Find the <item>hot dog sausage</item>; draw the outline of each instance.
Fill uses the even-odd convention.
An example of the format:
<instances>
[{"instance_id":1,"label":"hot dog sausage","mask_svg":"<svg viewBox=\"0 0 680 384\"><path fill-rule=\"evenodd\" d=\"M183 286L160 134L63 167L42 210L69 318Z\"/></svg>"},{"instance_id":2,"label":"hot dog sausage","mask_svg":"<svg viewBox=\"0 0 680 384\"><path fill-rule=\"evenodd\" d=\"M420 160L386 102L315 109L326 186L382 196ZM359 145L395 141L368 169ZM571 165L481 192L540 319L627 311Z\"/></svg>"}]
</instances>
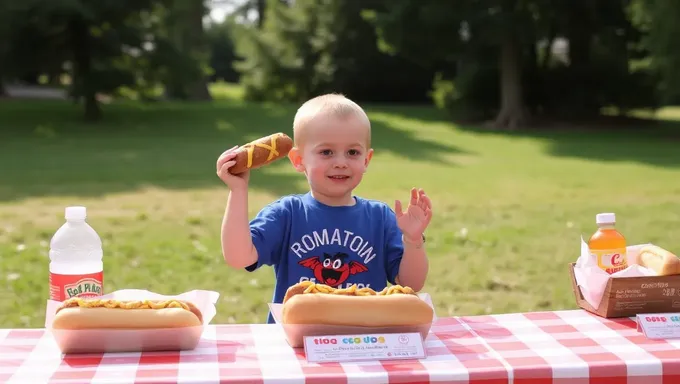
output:
<instances>
[{"instance_id":1,"label":"hot dog sausage","mask_svg":"<svg viewBox=\"0 0 680 384\"><path fill-rule=\"evenodd\" d=\"M278 133L260 138L240 147L235 158L236 164L229 169L229 172L233 174L239 174L249 170L255 169L269 164L275 161L286 157L293 146L293 141L290 137L283 133Z\"/></svg>"}]
</instances>

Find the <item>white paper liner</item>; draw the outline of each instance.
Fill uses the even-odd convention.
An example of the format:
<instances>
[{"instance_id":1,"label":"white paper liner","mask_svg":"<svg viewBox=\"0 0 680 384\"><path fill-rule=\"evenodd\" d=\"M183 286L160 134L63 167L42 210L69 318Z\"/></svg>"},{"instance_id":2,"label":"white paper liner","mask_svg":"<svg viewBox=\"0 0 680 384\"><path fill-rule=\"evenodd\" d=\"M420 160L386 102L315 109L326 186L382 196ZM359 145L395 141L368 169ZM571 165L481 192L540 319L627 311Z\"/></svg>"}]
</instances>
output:
<instances>
[{"instance_id":1,"label":"white paper liner","mask_svg":"<svg viewBox=\"0 0 680 384\"><path fill-rule=\"evenodd\" d=\"M652 244L639 244L626 247L628 267L611 275L598 267L597 262L590 254L588 245L581 236L581 253L574 267L574 273L577 284L581 290L584 298L594 309L598 308L604 293L608 280L612 277L622 278L648 276L656 276L656 273L649 269L638 264L638 259L639 251L643 246Z\"/></svg>"},{"instance_id":2,"label":"white paper liner","mask_svg":"<svg viewBox=\"0 0 680 384\"><path fill-rule=\"evenodd\" d=\"M128 329L100 329L72 330L52 329L51 325L57 309L62 303L58 301L47 300L45 327L54 337L57 344L62 353L83 353L128 352L182 350L190 350L196 348L205 327L216 315L216 305L220 293L212 291L195 290L172 296L163 295L145 290L126 289L113 292L98 298L105 299L128 300L157 300L174 299L190 301L200 310L203 317L203 325L198 327L132 330Z\"/></svg>"},{"instance_id":3,"label":"white paper liner","mask_svg":"<svg viewBox=\"0 0 680 384\"><path fill-rule=\"evenodd\" d=\"M419 333L424 340L427 336L433 323L437 321L437 317L431 297L428 293L419 293L419 298L428 304L433 310L433 320L431 323L415 326L377 327L347 326L312 324L283 324L282 319L283 304L277 303L268 303L269 307L275 322L283 327L288 344L294 348L300 348L304 346L304 337L311 336L338 335L372 334L379 333Z\"/></svg>"}]
</instances>

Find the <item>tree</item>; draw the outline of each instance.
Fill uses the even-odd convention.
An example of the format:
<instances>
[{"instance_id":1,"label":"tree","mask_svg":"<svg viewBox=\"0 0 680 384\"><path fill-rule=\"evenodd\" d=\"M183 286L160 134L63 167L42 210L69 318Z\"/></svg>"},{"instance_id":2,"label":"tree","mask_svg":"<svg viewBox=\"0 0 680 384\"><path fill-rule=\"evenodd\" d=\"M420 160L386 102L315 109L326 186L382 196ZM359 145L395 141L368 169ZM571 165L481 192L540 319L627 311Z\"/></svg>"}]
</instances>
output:
<instances>
[{"instance_id":1,"label":"tree","mask_svg":"<svg viewBox=\"0 0 680 384\"><path fill-rule=\"evenodd\" d=\"M394 0L389 9L367 11L367 18L373 22L381 36L381 45L386 51L403 54L420 63L434 67L439 73L436 83L450 79L447 92L454 101L447 104L461 104L464 110L481 109L484 117L488 108L493 105L495 114L494 125L502 129L514 129L525 125L537 114L557 113L564 117L598 115L603 106L638 107L655 103L648 90L651 79L648 73L630 68L630 61L643 53L635 48L641 36L625 12L630 0L608 1L566 0L464 0L450 1L428 0ZM551 51L558 37L567 42L567 56L554 61ZM493 81L497 84L495 90L488 87ZM490 71L490 62L495 64L494 72Z\"/></svg>"},{"instance_id":2,"label":"tree","mask_svg":"<svg viewBox=\"0 0 680 384\"><path fill-rule=\"evenodd\" d=\"M203 18L208 11L204 0L170 0L170 5L166 11L163 25L164 29L164 35L169 39L169 43L166 47L166 56L175 56L170 60L165 61L167 74L164 79L166 95L170 99L207 100L212 100L207 84L207 77L203 68L208 64L209 54L208 40L203 25Z\"/></svg>"},{"instance_id":3,"label":"tree","mask_svg":"<svg viewBox=\"0 0 680 384\"><path fill-rule=\"evenodd\" d=\"M138 88L146 85L140 77L140 72L154 46L154 11L164 6L164 0L103 0L97 1L75 0L62 1L36 0L13 0L12 20L17 20L11 27L13 35L9 50L14 73L33 71L37 73L51 72L56 65L61 66L68 63L70 67L71 82L70 93L75 100L82 101L85 120L98 121L103 115L97 95L101 93L111 93L123 86Z\"/></svg>"},{"instance_id":4,"label":"tree","mask_svg":"<svg viewBox=\"0 0 680 384\"><path fill-rule=\"evenodd\" d=\"M483 2L471 0L449 1L427 0L394 0L389 9L368 11L367 16L377 27L381 40L381 44L386 51L401 53L425 65L432 66L455 77L461 65L473 65L483 63L481 55L488 55L487 47L492 47L495 51L499 84L500 107L495 120L496 125L503 128L513 129L523 125L527 122L529 115L526 105L522 79L524 50L531 36L532 14L531 1L498 0ZM437 36L437 41L447 41L446 45L429 43L431 36Z\"/></svg>"},{"instance_id":5,"label":"tree","mask_svg":"<svg viewBox=\"0 0 680 384\"><path fill-rule=\"evenodd\" d=\"M378 47L375 28L362 17L364 7L388 8L393 3L389 0L344 1L340 0L298 0L288 4L278 0L270 0L266 6L265 22L262 27L240 24L234 28L237 52L241 60L234 65L241 74L241 80L247 97L254 100L292 101L298 102L322 93L341 92L358 101L425 101L433 74L423 67L408 61L402 56L381 52Z\"/></svg>"},{"instance_id":6,"label":"tree","mask_svg":"<svg viewBox=\"0 0 680 384\"><path fill-rule=\"evenodd\" d=\"M676 23L680 15L680 2L673 0L638 0L633 2L631 9L634 21L639 28L647 33L642 43L650 52L650 67L660 76L659 90L662 100L668 103L675 103L680 102L680 51L678 47L677 38L680 34L680 24Z\"/></svg>"}]
</instances>

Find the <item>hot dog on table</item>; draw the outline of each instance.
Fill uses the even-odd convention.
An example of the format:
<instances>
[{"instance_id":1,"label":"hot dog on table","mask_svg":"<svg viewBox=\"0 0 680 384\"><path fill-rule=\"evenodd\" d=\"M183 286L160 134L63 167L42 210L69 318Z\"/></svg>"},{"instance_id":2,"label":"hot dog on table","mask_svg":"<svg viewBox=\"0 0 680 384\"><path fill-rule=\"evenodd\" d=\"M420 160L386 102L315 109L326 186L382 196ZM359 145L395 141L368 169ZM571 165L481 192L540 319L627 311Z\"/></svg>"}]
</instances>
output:
<instances>
[{"instance_id":1,"label":"hot dog on table","mask_svg":"<svg viewBox=\"0 0 680 384\"><path fill-rule=\"evenodd\" d=\"M52 329L145 329L178 328L201 326L203 322L203 315L193 303L187 301L174 299L160 300L125 300L86 298L72 298L63 302L57 310L52 323Z\"/></svg>"},{"instance_id":2,"label":"hot dog on table","mask_svg":"<svg viewBox=\"0 0 680 384\"><path fill-rule=\"evenodd\" d=\"M304 324L375 327L414 326L429 324L433 321L434 313L432 307L418 297L415 291L409 287L395 285L378 292L370 288L359 288L355 285L342 289L333 288L327 285L317 284L310 281L304 281L289 287L283 300L282 319L283 324Z\"/></svg>"}]
</instances>

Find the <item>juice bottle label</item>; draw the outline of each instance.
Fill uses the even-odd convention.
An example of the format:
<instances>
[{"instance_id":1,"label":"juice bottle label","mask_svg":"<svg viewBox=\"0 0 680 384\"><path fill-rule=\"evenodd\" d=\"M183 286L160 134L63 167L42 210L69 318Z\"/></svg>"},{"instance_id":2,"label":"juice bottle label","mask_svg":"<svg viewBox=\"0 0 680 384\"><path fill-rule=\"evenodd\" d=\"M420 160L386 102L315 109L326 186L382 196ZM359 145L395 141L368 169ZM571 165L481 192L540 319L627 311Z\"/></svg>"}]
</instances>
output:
<instances>
[{"instance_id":1,"label":"juice bottle label","mask_svg":"<svg viewBox=\"0 0 680 384\"><path fill-rule=\"evenodd\" d=\"M591 255L595 257L599 268L610 274L612 274L628 267L626 251L625 247L620 249L594 250L591 249Z\"/></svg>"},{"instance_id":2,"label":"juice bottle label","mask_svg":"<svg viewBox=\"0 0 680 384\"><path fill-rule=\"evenodd\" d=\"M49 279L50 287L50 300L61 301L74 297L84 297L82 298L101 296L103 291L103 271L97 273L78 275L65 275L50 273Z\"/></svg>"}]
</instances>

